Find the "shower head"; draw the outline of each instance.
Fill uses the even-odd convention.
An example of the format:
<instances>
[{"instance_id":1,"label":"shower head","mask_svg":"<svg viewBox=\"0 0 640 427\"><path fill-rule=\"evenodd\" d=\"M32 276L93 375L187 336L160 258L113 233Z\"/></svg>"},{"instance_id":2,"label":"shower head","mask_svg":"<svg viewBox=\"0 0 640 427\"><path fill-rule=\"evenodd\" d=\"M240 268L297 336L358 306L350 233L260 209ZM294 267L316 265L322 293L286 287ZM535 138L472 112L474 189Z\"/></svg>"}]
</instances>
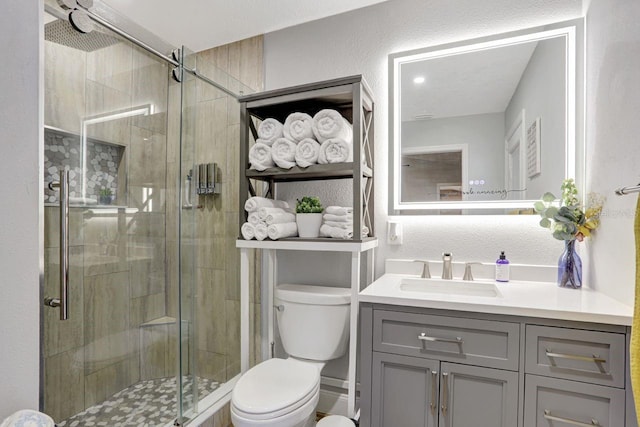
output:
<instances>
[{"instance_id":1,"label":"shower head","mask_svg":"<svg viewBox=\"0 0 640 427\"><path fill-rule=\"evenodd\" d=\"M92 52L121 42L122 41L119 37L107 34L95 28L89 33L82 33L77 31L68 21L57 19L53 21L45 24L45 40L62 45L87 52Z\"/></svg>"}]
</instances>

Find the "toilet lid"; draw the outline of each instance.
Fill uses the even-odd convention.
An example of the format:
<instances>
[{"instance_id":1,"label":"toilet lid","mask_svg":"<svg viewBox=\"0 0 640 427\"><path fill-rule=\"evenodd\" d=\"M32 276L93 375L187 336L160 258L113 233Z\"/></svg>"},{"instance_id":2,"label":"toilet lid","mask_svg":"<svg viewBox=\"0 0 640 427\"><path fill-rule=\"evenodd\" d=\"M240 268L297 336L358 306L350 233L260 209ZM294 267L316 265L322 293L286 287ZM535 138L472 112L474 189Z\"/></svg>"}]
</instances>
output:
<instances>
[{"instance_id":1,"label":"toilet lid","mask_svg":"<svg viewBox=\"0 0 640 427\"><path fill-rule=\"evenodd\" d=\"M300 406L308 401L318 389L320 378L318 367L291 359L286 360L274 358L261 363L249 370L239 379L234 388L232 398L232 402L235 408L247 416L259 418L263 415L274 414L286 409Z\"/></svg>"}]
</instances>

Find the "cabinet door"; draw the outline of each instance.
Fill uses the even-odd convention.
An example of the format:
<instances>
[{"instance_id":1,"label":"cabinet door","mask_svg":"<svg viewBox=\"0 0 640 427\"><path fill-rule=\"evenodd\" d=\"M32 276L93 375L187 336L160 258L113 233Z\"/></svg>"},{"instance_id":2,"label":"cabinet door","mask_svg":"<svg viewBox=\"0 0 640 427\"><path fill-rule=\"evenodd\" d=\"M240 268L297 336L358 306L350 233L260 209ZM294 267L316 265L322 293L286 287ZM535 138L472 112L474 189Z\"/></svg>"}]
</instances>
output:
<instances>
[{"instance_id":1,"label":"cabinet door","mask_svg":"<svg viewBox=\"0 0 640 427\"><path fill-rule=\"evenodd\" d=\"M517 426L518 406L518 373L489 368L470 366L442 362L441 367L440 402L440 427L512 427Z\"/></svg>"},{"instance_id":2,"label":"cabinet door","mask_svg":"<svg viewBox=\"0 0 640 427\"><path fill-rule=\"evenodd\" d=\"M625 391L620 389L559 379L541 377L533 375L526 375L525 379L524 424L528 427L564 426L566 425L581 426L624 427L625 397Z\"/></svg>"},{"instance_id":3,"label":"cabinet door","mask_svg":"<svg viewBox=\"0 0 640 427\"><path fill-rule=\"evenodd\" d=\"M373 352L372 384L371 427L436 427L438 412L438 395L439 361L382 353Z\"/></svg>"}]
</instances>

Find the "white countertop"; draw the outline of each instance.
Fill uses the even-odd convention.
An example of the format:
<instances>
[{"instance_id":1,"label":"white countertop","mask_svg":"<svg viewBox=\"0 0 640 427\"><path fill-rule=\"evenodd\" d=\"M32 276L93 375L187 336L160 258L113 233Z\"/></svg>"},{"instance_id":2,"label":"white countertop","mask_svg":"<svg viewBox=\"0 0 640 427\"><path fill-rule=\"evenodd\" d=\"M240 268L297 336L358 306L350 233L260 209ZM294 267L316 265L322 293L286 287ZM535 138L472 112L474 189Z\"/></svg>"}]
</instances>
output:
<instances>
[{"instance_id":1,"label":"white countertop","mask_svg":"<svg viewBox=\"0 0 640 427\"><path fill-rule=\"evenodd\" d=\"M589 322L630 326L633 318L633 307L621 303L599 292L586 288L577 290L561 288L554 283L523 281L515 281L504 283L494 282L500 294L494 297L440 294L400 290L400 281L404 278L415 278L420 276L397 274L385 274L361 292L359 296L359 302L373 303L472 312L521 316ZM477 281L487 283L486 279Z\"/></svg>"}]
</instances>

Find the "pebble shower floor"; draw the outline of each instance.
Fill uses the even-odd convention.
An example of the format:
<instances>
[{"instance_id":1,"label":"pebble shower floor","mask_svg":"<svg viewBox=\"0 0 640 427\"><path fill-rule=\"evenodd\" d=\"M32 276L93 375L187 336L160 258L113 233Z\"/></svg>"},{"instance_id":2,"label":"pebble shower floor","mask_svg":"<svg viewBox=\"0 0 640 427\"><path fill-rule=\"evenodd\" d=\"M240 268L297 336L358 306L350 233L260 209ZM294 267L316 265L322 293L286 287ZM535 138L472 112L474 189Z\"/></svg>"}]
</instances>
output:
<instances>
[{"instance_id":1,"label":"pebble shower floor","mask_svg":"<svg viewBox=\"0 0 640 427\"><path fill-rule=\"evenodd\" d=\"M98 426L121 427L155 427L165 425L176 418L176 377L170 377L161 379L145 380L133 385L115 394L105 401L89 408L82 412L77 414L66 420L56 424L59 427L83 427ZM198 378L198 388L200 398L210 393L219 387L219 383L208 379ZM185 400L189 401L193 395L188 389L185 394Z\"/></svg>"}]
</instances>

